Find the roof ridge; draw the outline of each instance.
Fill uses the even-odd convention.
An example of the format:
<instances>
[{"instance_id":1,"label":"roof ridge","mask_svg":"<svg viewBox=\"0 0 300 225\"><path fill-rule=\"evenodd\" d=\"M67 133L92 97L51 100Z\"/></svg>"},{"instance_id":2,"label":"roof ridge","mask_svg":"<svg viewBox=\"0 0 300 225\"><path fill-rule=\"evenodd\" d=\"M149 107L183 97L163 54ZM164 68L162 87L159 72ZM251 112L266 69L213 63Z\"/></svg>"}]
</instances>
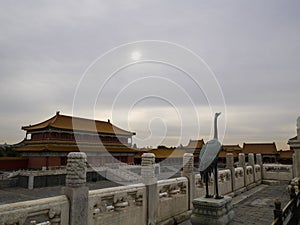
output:
<instances>
[{"instance_id":1,"label":"roof ridge","mask_svg":"<svg viewBox=\"0 0 300 225\"><path fill-rule=\"evenodd\" d=\"M56 118L56 115L44 121L37 123L33 125L31 125L31 124L26 126L22 126L21 129L28 128L34 126L40 125L41 124L46 123L53 119L55 116Z\"/></svg>"},{"instance_id":2,"label":"roof ridge","mask_svg":"<svg viewBox=\"0 0 300 225\"><path fill-rule=\"evenodd\" d=\"M112 125L114 125L107 121L94 119L81 117L71 115L61 114L58 113L59 116L63 117L67 117L73 119L79 119L84 120L97 122L110 123Z\"/></svg>"},{"instance_id":3,"label":"roof ridge","mask_svg":"<svg viewBox=\"0 0 300 225\"><path fill-rule=\"evenodd\" d=\"M49 126L50 125L54 124L59 116L61 116L60 113L60 111L57 111L55 116L53 118L55 119L51 122L50 122Z\"/></svg>"}]
</instances>

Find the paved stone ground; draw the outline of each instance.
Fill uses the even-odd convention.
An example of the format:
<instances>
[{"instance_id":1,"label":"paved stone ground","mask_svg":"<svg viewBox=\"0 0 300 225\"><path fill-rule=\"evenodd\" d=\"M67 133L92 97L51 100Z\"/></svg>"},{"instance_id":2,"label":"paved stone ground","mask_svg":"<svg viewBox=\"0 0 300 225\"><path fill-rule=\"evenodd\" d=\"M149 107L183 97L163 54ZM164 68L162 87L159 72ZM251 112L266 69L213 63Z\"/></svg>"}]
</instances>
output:
<instances>
[{"instance_id":1,"label":"paved stone ground","mask_svg":"<svg viewBox=\"0 0 300 225\"><path fill-rule=\"evenodd\" d=\"M235 215L235 218L232 225L269 225L273 222L273 218L274 200L277 198L281 200L283 208L287 204L289 200L289 196L286 190L287 186L286 184L282 185L274 185L276 186L261 185L233 198L233 202ZM190 221L185 221L179 225L191 225Z\"/></svg>"},{"instance_id":2,"label":"paved stone ground","mask_svg":"<svg viewBox=\"0 0 300 225\"><path fill-rule=\"evenodd\" d=\"M262 186L256 188L257 192L239 201L239 197L233 199L235 215L235 218L233 224L234 225L248 224L249 225L269 225L272 223L273 219L274 200L277 198L281 200L283 208L287 204L289 200L289 196L286 189L287 185L270 186L264 185L260 185ZM244 194L247 195L247 193Z\"/></svg>"},{"instance_id":3,"label":"paved stone ground","mask_svg":"<svg viewBox=\"0 0 300 225\"><path fill-rule=\"evenodd\" d=\"M56 186L54 187L35 188L34 190L30 190L23 188L18 187L14 188L8 188L0 189L0 205L3 204L7 204L22 201L32 200L42 198L51 197L61 195L64 193L63 188L64 190L64 186ZM93 190L98 189L119 186L121 185L119 185L110 181L100 181L96 182L87 183L89 190Z\"/></svg>"}]
</instances>

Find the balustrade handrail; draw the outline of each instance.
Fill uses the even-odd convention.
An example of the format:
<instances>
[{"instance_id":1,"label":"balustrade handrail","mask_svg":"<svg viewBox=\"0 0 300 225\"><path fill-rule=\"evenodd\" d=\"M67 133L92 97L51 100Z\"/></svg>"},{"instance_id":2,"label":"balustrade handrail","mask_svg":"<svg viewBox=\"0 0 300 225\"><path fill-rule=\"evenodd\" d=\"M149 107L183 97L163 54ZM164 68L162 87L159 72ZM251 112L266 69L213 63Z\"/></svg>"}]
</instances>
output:
<instances>
[{"instance_id":1,"label":"balustrade handrail","mask_svg":"<svg viewBox=\"0 0 300 225\"><path fill-rule=\"evenodd\" d=\"M284 215L288 215L287 214L293 205L295 200L297 199L292 199L292 201L291 199L283 209L282 212L285 219L286 216Z\"/></svg>"},{"instance_id":2,"label":"balustrade handrail","mask_svg":"<svg viewBox=\"0 0 300 225\"><path fill-rule=\"evenodd\" d=\"M275 204L274 215L274 219L271 225L293 224L298 224L300 217L299 218L300 215L297 215L300 206L298 203L298 202L300 198L300 191L296 194L294 185L293 187L292 185L290 196L291 200L285 205L283 209L281 209L281 203L277 198L274 203ZM300 179L298 182L298 187L300 187ZM289 221L286 221L287 218L289 218Z\"/></svg>"},{"instance_id":3,"label":"balustrade handrail","mask_svg":"<svg viewBox=\"0 0 300 225\"><path fill-rule=\"evenodd\" d=\"M271 225L277 225L279 218L277 217L272 223Z\"/></svg>"}]
</instances>

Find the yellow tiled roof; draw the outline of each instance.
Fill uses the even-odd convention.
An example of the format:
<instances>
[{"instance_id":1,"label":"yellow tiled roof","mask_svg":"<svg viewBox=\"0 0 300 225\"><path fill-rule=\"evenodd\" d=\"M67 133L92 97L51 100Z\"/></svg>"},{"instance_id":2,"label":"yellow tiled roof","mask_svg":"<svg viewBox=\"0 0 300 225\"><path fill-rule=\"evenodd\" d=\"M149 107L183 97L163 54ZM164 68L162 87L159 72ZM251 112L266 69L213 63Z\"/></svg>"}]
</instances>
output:
<instances>
[{"instance_id":1,"label":"yellow tiled roof","mask_svg":"<svg viewBox=\"0 0 300 225\"><path fill-rule=\"evenodd\" d=\"M274 143L245 143L243 144L243 148L242 152L246 154L251 153L258 154L256 153L267 154L278 154L276 146L277 145L273 142Z\"/></svg>"},{"instance_id":2,"label":"yellow tiled roof","mask_svg":"<svg viewBox=\"0 0 300 225\"><path fill-rule=\"evenodd\" d=\"M51 127L66 130L73 130L93 132L103 133L110 134L126 135L130 136L135 135L135 133L124 130L112 124L108 121L108 122L89 119L82 118L63 115L56 113L56 115L47 120L44 121L35 125L23 126L22 129L28 131L32 131L42 129L47 127Z\"/></svg>"},{"instance_id":3,"label":"yellow tiled roof","mask_svg":"<svg viewBox=\"0 0 300 225\"><path fill-rule=\"evenodd\" d=\"M242 149L238 144L236 145L222 145L224 151L230 152L231 151L242 151Z\"/></svg>"},{"instance_id":4,"label":"yellow tiled roof","mask_svg":"<svg viewBox=\"0 0 300 225\"><path fill-rule=\"evenodd\" d=\"M222 150L219 155L219 157L224 158L225 158L227 153L232 153L235 158L239 156L237 155L242 152L242 148L238 145L222 145Z\"/></svg>"},{"instance_id":5,"label":"yellow tiled roof","mask_svg":"<svg viewBox=\"0 0 300 225\"><path fill-rule=\"evenodd\" d=\"M184 146L184 148L195 149L201 149L204 145L205 144L203 139L199 140L190 140L187 146Z\"/></svg>"}]
</instances>

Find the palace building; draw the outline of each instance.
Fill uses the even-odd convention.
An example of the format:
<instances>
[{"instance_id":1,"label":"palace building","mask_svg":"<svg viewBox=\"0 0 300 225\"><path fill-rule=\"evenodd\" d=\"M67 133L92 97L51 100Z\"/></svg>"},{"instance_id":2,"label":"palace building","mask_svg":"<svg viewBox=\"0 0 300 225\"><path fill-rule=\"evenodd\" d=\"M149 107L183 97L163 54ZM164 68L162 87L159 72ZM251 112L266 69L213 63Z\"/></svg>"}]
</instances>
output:
<instances>
[{"instance_id":1,"label":"palace building","mask_svg":"<svg viewBox=\"0 0 300 225\"><path fill-rule=\"evenodd\" d=\"M186 151L182 149L170 148L166 148L162 149L146 149L140 150L140 152L135 155L135 163L137 164L141 164L141 160L143 152L144 153L153 153L155 156L155 162L157 163L161 163L161 165L182 165L183 163L183 157L186 152Z\"/></svg>"},{"instance_id":2,"label":"palace building","mask_svg":"<svg viewBox=\"0 0 300 225\"><path fill-rule=\"evenodd\" d=\"M247 155L247 154L251 153L256 154L260 153L262 156L263 162L266 163L273 163L277 162L276 158L277 159L279 155L275 142L271 142L273 143L243 143L243 153Z\"/></svg>"},{"instance_id":3,"label":"palace building","mask_svg":"<svg viewBox=\"0 0 300 225\"><path fill-rule=\"evenodd\" d=\"M204 140L202 139L196 140L192 140L190 139L188 144L182 148L188 153L192 153L194 156L194 163L195 167L198 167L199 165L199 158L200 152L203 147L205 144Z\"/></svg>"},{"instance_id":4,"label":"palace building","mask_svg":"<svg viewBox=\"0 0 300 225\"><path fill-rule=\"evenodd\" d=\"M238 145L240 144L236 144L234 145L222 145L222 149L219 154L219 159L217 160L221 163L225 164L226 162L226 157L227 153L232 153L234 158L234 162L237 162L238 160L238 156L240 152L241 154L243 149Z\"/></svg>"},{"instance_id":5,"label":"palace building","mask_svg":"<svg viewBox=\"0 0 300 225\"><path fill-rule=\"evenodd\" d=\"M67 154L70 152L82 151L86 153L88 157L88 164L96 166L101 166L106 164L120 161L126 163L134 163L134 156L137 151L131 148L132 142L132 137L135 133L120 128L114 125L109 121L101 121L76 117L64 115L62 115L58 112L52 117L42 122L32 125L21 127L26 133L25 139L21 142L13 146L13 150L19 153L24 158L28 158L28 168L38 169L43 168L63 166L67 164Z\"/></svg>"}]
</instances>

